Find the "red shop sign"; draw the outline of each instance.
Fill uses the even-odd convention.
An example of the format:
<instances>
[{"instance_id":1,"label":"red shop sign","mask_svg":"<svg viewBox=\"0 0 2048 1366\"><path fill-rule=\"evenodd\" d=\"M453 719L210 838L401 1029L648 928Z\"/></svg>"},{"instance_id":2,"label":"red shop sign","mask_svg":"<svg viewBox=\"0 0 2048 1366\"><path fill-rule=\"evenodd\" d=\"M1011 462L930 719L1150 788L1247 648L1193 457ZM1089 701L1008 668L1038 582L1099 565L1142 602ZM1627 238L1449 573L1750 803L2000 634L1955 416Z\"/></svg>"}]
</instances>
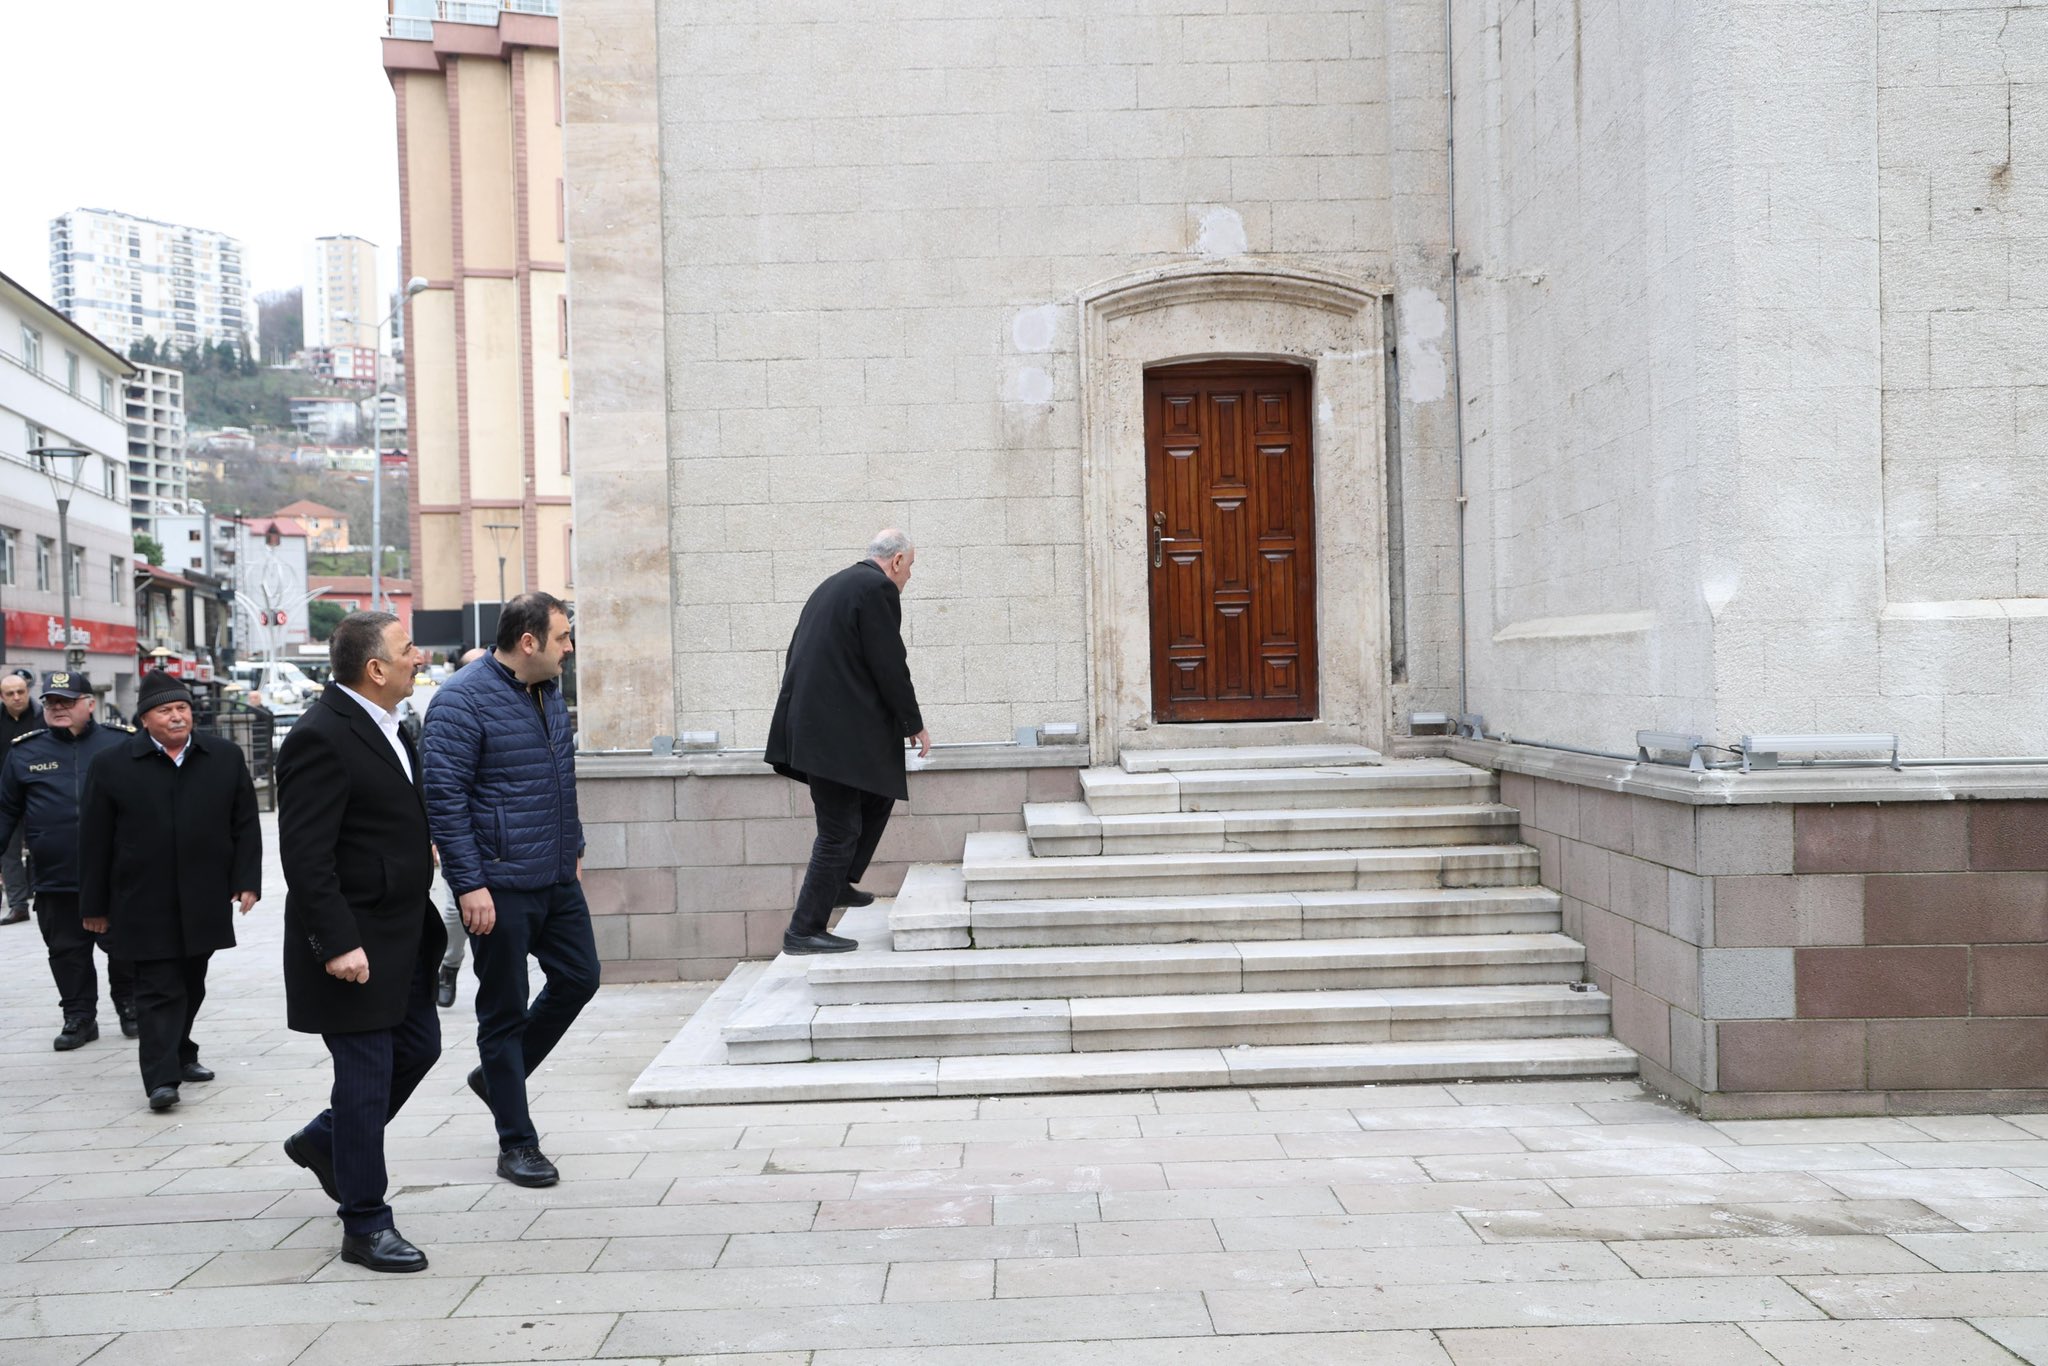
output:
<instances>
[{"instance_id":1,"label":"red shop sign","mask_svg":"<svg viewBox=\"0 0 2048 1366\"><path fill-rule=\"evenodd\" d=\"M32 649L62 650L64 646L64 630L62 618L44 613L10 610L5 612L7 644ZM73 618L73 645L89 653L134 656L137 651L137 629L132 623L121 624Z\"/></svg>"}]
</instances>

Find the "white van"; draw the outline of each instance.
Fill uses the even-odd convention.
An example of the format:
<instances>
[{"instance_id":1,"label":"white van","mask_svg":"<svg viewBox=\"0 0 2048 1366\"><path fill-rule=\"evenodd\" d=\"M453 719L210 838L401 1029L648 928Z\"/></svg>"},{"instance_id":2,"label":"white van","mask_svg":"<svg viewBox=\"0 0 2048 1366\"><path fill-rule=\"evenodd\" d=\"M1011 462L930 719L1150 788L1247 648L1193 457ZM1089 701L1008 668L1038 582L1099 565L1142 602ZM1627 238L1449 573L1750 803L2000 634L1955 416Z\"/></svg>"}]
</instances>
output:
<instances>
[{"instance_id":1,"label":"white van","mask_svg":"<svg viewBox=\"0 0 2048 1366\"><path fill-rule=\"evenodd\" d=\"M295 664L284 660L243 661L235 665L231 676L246 685L261 703L274 711L298 712L320 693L320 686Z\"/></svg>"}]
</instances>

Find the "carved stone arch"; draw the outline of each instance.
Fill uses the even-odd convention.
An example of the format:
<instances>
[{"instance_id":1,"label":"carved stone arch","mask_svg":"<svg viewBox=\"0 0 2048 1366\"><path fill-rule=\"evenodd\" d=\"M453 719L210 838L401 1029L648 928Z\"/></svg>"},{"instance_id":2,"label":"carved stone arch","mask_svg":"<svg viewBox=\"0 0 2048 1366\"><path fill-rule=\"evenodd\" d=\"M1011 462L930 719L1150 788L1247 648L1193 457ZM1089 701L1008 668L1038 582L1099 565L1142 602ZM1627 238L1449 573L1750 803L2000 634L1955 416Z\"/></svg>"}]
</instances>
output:
<instances>
[{"instance_id":1,"label":"carved stone arch","mask_svg":"<svg viewBox=\"0 0 2048 1366\"><path fill-rule=\"evenodd\" d=\"M1083 446L1082 479L1090 673L1091 759L1109 765L1126 748L1166 748L1223 743L1349 742L1381 747L1385 739L1388 686L1383 315L1388 290L1380 283L1288 263L1236 258L1153 269L1103 282L1079 294ZM1285 361L1306 366L1312 373L1321 711L1316 721L1188 727L1156 724L1152 717L1143 395L1145 369L1180 362L1229 359Z\"/></svg>"}]
</instances>

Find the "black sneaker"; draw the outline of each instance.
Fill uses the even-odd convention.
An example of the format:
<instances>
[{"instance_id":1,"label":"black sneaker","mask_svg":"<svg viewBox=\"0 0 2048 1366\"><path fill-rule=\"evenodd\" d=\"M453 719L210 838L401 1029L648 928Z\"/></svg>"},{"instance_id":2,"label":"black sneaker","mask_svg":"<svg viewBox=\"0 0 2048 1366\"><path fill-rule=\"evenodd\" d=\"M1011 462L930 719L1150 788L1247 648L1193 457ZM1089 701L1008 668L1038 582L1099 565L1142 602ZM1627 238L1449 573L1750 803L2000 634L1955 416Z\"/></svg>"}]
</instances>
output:
<instances>
[{"instance_id":1,"label":"black sneaker","mask_svg":"<svg viewBox=\"0 0 2048 1366\"><path fill-rule=\"evenodd\" d=\"M89 1016L66 1017L61 1031L53 1040L53 1048L57 1051L69 1051L100 1038L96 1018Z\"/></svg>"},{"instance_id":2,"label":"black sneaker","mask_svg":"<svg viewBox=\"0 0 2048 1366\"><path fill-rule=\"evenodd\" d=\"M148 1104L151 1111L159 1112L167 1110L177 1105L180 1099L178 1086L166 1085L154 1088L148 1094Z\"/></svg>"},{"instance_id":3,"label":"black sneaker","mask_svg":"<svg viewBox=\"0 0 2048 1366\"><path fill-rule=\"evenodd\" d=\"M438 972L436 991L437 1004L441 1009L453 1006L457 990L457 969L443 966Z\"/></svg>"},{"instance_id":4,"label":"black sneaker","mask_svg":"<svg viewBox=\"0 0 2048 1366\"><path fill-rule=\"evenodd\" d=\"M875 900L873 895L849 884L841 892L835 903L835 908L857 908L872 905Z\"/></svg>"},{"instance_id":5,"label":"black sneaker","mask_svg":"<svg viewBox=\"0 0 2048 1366\"><path fill-rule=\"evenodd\" d=\"M139 1019L132 1004L126 1005L116 1002L116 1009L123 1035L131 1039L139 1037Z\"/></svg>"},{"instance_id":6,"label":"black sneaker","mask_svg":"<svg viewBox=\"0 0 2048 1366\"><path fill-rule=\"evenodd\" d=\"M501 1152L497 1164L497 1174L516 1184L527 1187L547 1187L555 1185L559 1179L559 1171L541 1152L537 1146L524 1146Z\"/></svg>"}]
</instances>

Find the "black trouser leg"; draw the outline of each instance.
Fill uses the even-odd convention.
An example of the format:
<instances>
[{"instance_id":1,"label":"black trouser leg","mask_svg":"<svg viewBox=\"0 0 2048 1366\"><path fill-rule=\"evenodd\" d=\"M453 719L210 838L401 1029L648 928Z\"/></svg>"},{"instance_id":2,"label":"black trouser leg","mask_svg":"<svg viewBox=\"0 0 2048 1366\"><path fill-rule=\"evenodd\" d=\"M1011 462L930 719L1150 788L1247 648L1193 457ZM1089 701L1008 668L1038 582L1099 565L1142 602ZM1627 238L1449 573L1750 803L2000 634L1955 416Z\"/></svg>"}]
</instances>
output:
<instances>
[{"instance_id":1,"label":"black trouser leg","mask_svg":"<svg viewBox=\"0 0 2048 1366\"><path fill-rule=\"evenodd\" d=\"M194 967L197 963L197 997L203 1000L205 957L140 960L133 963L134 999L139 1027L138 1061L145 1091L181 1084L181 1063L196 1060L196 1048L191 1043L189 1031L199 1003L193 993Z\"/></svg>"},{"instance_id":2,"label":"black trouser leg","mask_svg":"<svg viewBox=\"0 0 2048 1366\"><path fill-rule=\"evenodd\" d=\"M338 1209L346 1234L366 1234L394 1226L392 1212L384 1197L389 1183L384 1154L384 1131L440 1055L439 1013L434 1003L433 986L437 960L423 959L415 968L405 1016L395 1028L322 1036L335 1063L331 1106L306 1127L307 1140L330 1153L340 1202Z\"/></svg>"},{"instance_id":3,"label":"black trouser leg","mask_svg":"<svg viewBox=\"0 0 2048 1366\"><path fill-rule=\"evenodd\" d=\"M132 1013L135 999L135 977L133 962L107 955L107 970L109 997L116 1008L117 1014ZM101 937L96 934L93 938L96 944L101 943Z\"/></svg>"},{"instance_id":4,"label":"black trouser leg","mask_svg":"<svg viewBox=\"0 0 2048 1366\"><path fill-rule=\"evenodd\" d=\"M840 894L850 881L864 874L886 827L893 803L890 798L814 777L809 782L818 833L788 932L805 937L824 932Z\"/></svg>"},{"instance_id":5,"label":"black trouser leg","mask_svg":"<svg viewBox=\"0 0 2048 1366\"><path fill-rule=\"evenodd\" d=\"M47 950L50 969L57 988L64 1017L92 1019L96 1014L98 984L93 955L96 938L83 928L75 893L43 893L35 898L35 916Z\"/></svg>"},{"instance_id":6,"label":"black trouser leg","mask_svg":"<svg viewBox=\"0 0 2048 1366\"><path fill-rule=\"evenodd\" d=\"M538 891L492 890L497 920L490 934L476 936L472 945L477 974L478 1050L502 1151L538 1144L528 1105L525 1084L595 993L599 982L599 965L588 908L579 883L569 882ZM547 980L529 1007L526 963L529 953L538 961Z\"/></svg>"},{"instance_id":7,"label":"black trouser leg","mask_svg":"<svg viewBox=\"0 0 2048 1366\"><path fill-rule=\"evenodd\" d=\"M0 884L4 884L6 905L9 912L24 911L29 907L32 888L28 867L24 859L25 827L18 825L14 836L0 855Z\"/></svg>"}]
</instances>

